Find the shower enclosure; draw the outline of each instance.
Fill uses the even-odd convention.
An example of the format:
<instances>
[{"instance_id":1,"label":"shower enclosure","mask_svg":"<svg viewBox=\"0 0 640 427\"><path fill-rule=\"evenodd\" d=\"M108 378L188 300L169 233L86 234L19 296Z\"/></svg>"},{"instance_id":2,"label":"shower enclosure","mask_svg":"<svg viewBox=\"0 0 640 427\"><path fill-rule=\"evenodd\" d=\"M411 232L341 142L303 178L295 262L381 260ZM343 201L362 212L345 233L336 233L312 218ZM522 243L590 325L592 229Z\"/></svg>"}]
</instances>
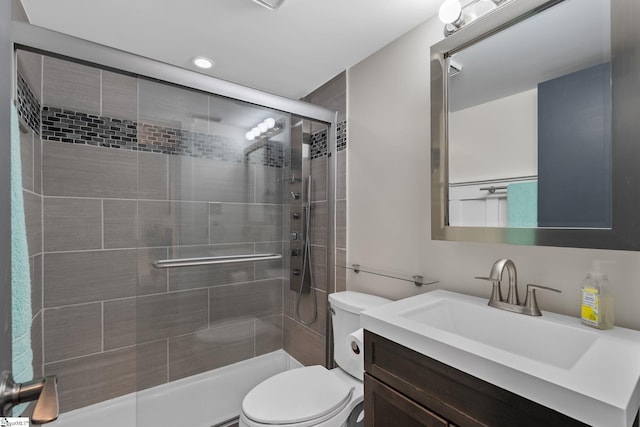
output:
<instances>
[{"instance_id":1,"label":"shower enclosure","mask_svg":"<svg viewBox=\"0 0 640 427\"><path fill-rule=\"evenodd\" d=\"M336 115L322 108L273 96L29 26L18 31L16 94L22 132L23 182L32 280L34 376L58 375L61 413L212 372L228 372L238 362L247 370L252 361L276 356L276 370L288 368L290 360L283 357L287 348L287 318L296 299L306 314L311 301L308 281L300 294L295 270L303 252L299 253L295 204L296 183L311 181L311 195L303 194L312 218L304 232L312 245L304 245L322 261L309 266L325 295L333 273L329 248L333 238L332 168L331 153ZM233 407L229 413L215 413L207 426L215 425L233 417ZM294 169L302 150L307 152L305 175ZM266 128L261 136L251 138L247 133L260 124ZM325 330L324 312L312 327ZM145 415L137 408L138 425L146 425ZM259 370L252 382L275 372ZM190 425L187 413L183 425Z\"/></svg>"}]
</instances>

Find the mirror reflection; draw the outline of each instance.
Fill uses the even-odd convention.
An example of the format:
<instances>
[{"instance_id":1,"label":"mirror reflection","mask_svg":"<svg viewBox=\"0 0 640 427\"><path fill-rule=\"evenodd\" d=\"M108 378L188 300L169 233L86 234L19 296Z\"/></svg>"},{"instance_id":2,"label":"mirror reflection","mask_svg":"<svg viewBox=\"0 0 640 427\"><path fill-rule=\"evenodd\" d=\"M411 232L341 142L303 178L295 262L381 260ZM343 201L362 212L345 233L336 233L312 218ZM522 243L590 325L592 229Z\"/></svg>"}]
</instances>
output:
<instances>
[{"instance_id":1,"label":"mirror reflection","mask_svg":"<svg viewBox=\"0 0 640 427\"><path fill-rule=\"evenodd\" d=\"M611 228L611 37L609 0L566 0L538 14L454 53L447 58L448 146L448 226L538 228Z\"/></svg>"}]
</instances>

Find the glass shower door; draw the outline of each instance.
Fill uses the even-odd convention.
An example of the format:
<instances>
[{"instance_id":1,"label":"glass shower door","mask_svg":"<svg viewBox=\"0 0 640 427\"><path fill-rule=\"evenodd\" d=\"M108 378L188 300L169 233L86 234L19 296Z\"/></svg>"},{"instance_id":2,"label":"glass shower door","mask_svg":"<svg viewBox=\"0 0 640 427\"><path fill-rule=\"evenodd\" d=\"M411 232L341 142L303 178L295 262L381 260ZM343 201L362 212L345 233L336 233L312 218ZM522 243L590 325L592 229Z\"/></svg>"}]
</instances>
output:
<instances>
[{"instance_id":1,"label":"glass shower door","mask_svg":"<svg viewBox=\"0 0 640 427\"><path fill-rule=\"evenodd\" d=\"M138 168L137 243L139 254L138 293L134 303L137 356L138 388L158 387L138 394L138 425L143 426L165 423L184 426L215 425L237 416L242 398L257 378L248 378L235 368L250 372L253 359L263 361L259 356L283 349L283 258L243 262L224 262L239 256L283 255L286 235L284 226L287 210L284 205L282 177L287 174L286 158L289 151L289 114L141 78L138 82ZM166 268L153 267L155 261L193 259L220 263ZM261 123L268 128L258 137L247 139L247 133ZM206 405L192 397L204 392ZM176 405L176 396L188 399Z\"/></svg>"}]
</instances>

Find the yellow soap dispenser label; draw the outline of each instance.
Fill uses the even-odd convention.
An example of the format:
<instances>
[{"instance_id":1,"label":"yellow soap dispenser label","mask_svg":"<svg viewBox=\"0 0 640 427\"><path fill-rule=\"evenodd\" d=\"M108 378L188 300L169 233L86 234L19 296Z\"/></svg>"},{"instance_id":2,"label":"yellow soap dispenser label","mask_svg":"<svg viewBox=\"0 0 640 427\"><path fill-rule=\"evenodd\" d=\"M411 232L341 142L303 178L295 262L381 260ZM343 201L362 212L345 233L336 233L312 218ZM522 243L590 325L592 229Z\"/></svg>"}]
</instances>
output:
<instances>
[{"instance_id":1,"label":"yellow soap dispenser label","mask_svg":"<svg viewBox=\"0 0 640 427\"><path fill-rule=\"evenodd\" d=\"M581 313L582 321L586 323L594 326L598 326L600 322L599 315L599 306L600 294L599 289L595 288L584 288L582 294L582 308Z\"/></svg>"}]
</instances>

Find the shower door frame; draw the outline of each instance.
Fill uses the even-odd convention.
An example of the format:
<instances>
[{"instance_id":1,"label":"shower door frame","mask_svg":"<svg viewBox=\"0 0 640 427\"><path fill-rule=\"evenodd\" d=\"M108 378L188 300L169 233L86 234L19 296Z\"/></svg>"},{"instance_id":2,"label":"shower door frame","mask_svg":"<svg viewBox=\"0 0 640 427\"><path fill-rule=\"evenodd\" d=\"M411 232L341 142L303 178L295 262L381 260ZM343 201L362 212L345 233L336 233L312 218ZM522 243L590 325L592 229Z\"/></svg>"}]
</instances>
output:
<instances>
[{"instance_id":1,"label":"shower door frame","mask_svg":"<svg viewBox=\"0 0 640 427\"><path fill-rule=\"evenodd\" d=\"M0 182L6 183L0 187L0 242L4 242L0 247L0 314L1 318L0 341L0 372L11 370L12 366L12 336L11 313L11 226L10 155L11 123L10 103L12 99L13 63L13 51L9 32L12 14L12 2L4 0L0 6Z\"/></svg>"},{"instance_id":2,"label":"shower door frame","mask_svg":"<svg viewBox=\"0 0 640 427\"><path fill-rule=\"evenodd\" d=\"M327 205L329 216L327 235L327 246L329 250L329 256L326 268L327 285L328 289L335 289L335 204L336 136L337 112L305 102L294 100L212 77L85 40L21 22L13 22L11 28L11 49L12 56L19 49L47 55L137 77L143 77L166 83L200 91L282 111L308 119L328 124L328 176ZM327 359L327 365L331 365L331 360ZM326 337L330 338L330 328ZM9 250L3 247L0 251Z\"/></svg>"}]
</instances>

